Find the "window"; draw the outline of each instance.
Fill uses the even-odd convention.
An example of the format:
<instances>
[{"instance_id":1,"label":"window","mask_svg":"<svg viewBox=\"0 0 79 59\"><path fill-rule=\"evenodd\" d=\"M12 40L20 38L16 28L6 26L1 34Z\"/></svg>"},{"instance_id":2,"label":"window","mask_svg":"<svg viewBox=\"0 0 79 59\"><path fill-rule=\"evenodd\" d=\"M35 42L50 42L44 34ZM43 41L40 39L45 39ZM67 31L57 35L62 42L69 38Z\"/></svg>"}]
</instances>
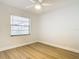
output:
<instances>
[{"instance_id":1,"label":"window","mask_svg":"<svg viewBox=\"0 0 79 59\"><path fill-rule=\"evenodd\" d=\"M13 36L17 35L21 35L30 34L30 19L28 18L21 17L17 16L13 16L12 14L11 19L11 35Z\"/></svg>"}]
</instances>

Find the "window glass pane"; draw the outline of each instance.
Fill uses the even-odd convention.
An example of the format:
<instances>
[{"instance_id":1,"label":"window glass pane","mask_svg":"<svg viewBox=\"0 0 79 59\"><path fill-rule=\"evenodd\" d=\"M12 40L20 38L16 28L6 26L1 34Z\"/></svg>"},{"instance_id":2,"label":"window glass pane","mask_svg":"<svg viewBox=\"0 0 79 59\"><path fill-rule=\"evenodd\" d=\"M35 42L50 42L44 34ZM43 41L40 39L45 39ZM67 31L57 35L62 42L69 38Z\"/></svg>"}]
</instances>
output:
<instances>
[{"instance_id":1,"label":"window glass pane","mask_svg":"<svg viewBox=\"0 0 79 59\"><path fill-rule=\"evenodd\" d=\"M30 32L30 22L28 18L21 17L17 16L11 16L11 35L20 35L29 34Z\"/></svg>"},{"instance_id":2,"label":"window glass pane","mask_svg":"<svg viewBox=\"0 0 79 59\"><path fill-rule=\"evenodd\" d=\"M11 30L18 30L18 26L11 26Z\"/></svg>"}]
</instances>

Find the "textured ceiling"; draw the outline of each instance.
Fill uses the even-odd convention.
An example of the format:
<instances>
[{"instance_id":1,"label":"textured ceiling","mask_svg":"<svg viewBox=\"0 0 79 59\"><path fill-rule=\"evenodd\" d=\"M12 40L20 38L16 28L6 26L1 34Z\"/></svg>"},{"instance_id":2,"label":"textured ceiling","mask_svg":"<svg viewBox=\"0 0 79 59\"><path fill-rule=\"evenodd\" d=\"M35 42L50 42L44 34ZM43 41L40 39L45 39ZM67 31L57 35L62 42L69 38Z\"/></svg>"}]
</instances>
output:
<instances>
[{"instance_id":1,"label":"textured ceiling","mask_svg":"<svg viewBox=\"0 0 79 59\"><path fill-rule=\"evenodd\" d=\"M32 5L32 1L31 3L30 0L0 0L1 3L12 6L13 7L14 7L28 11L35 13L43 13L47 12L51 10L55 10L54 9L62 6L65 5L65 4L67 0L46 0L43 2L51 3L53 5L48 7L43 7L43 9L39 11L38 11L33 8L25 8ZM69 1L70 0L68 0L68 1Z\"/></svg>"}]
</instances>

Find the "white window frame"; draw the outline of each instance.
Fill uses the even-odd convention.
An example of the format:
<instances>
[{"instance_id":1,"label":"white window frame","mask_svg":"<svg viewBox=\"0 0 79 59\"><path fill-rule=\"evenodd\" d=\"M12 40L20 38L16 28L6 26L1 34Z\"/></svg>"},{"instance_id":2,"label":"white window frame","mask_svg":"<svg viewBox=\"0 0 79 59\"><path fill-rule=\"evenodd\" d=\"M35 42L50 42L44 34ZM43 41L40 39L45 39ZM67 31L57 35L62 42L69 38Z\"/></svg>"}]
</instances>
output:
<instances>
[{"instance_id":1,"label":"white window frame","mask_svg":"<svg viewBox=\"0 0 79 59\"><path fill-rule=\"evenodd\" d=\"M12 34L12 26L21 26L19 25L15 25L10 23L11 25L11 29L10 27L11 31L11 36L19 36L30 35L31 33L31 22L30 18L26 17L22 17L20 18L24 18L29 19L29 25L25 25L30 29L28 31L30 32L28 34L26 33L14 34ZM11 15L11 19L10 19L12 23L13 17L19 17L20 17L20 16ZM16 31L20 32L19 31L18 29L16 30L14 31ZM22 29L21 31L23 31ZM24 31L25 31L25 30L24 29ZM26 31L27 31L27 30L26 29Z\"/></svg>"}]
</instances>

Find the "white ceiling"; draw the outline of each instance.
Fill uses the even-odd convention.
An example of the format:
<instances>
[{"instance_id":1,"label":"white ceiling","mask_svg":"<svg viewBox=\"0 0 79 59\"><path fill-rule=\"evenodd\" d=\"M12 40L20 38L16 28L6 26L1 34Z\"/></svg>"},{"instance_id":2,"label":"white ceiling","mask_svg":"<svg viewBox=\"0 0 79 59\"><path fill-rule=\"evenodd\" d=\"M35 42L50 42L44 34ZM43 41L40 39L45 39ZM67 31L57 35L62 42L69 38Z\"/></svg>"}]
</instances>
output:
<instances>
[{"instance_id":1,"label":"white ceiling","mask_svg":"<svg viewBox=\"0 0 79 59\"><path fill-rule=\"evenodd\" d=\"M28 11L35 13L43 13L54 9L61 6L65 5L65 3L63 3L67 0L46 0L44 1L52 4L52 6L48 7L42 7L44 8L40 11L37 11L33 8L25 8L31 5L33 4L29 1L31 0L0 0L1 3L9 5L13 7L14 7Z\"/></svg>"}]
</instances>

